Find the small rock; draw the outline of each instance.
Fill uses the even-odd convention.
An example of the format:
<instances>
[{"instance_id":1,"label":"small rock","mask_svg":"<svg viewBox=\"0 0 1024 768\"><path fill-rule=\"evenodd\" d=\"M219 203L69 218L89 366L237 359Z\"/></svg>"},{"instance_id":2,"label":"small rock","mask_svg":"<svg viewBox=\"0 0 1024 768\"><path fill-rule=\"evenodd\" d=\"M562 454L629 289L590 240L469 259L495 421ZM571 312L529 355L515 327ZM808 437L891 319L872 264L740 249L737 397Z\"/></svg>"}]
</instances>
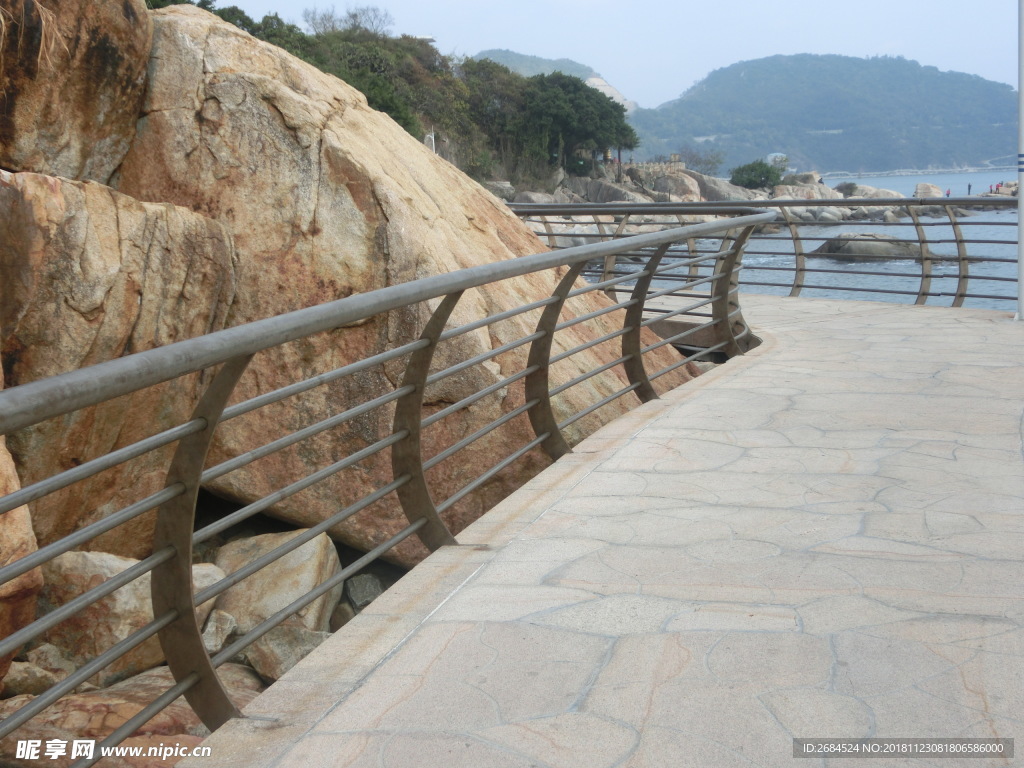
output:
<instances>
[{"instance_id":1,"label":"small rock","mask_svg":"<svg viewBox=\"0 0 1024 768\"><path fill-rule=\"evenodd\" d=\"M62 678L52 672L46 670L27 662L14 661L11 665L9 670L3 681L3 689L1 697L6 698L25 694L38 695L60 682Z\"/></svg>"},{"instance_id":2,"label":"small rock","mask_svg":"<svg viewBox=\"0 0 1024 768\"><path fill-rule=\"evenodd\" d=\"M216 607L235 616L240 633L248 632L264 620L315 588L341 570L336 548L326 533L322 533L229 589L217 598ZM219 550L216 563L226 572L232 573L306 531L301 529L290 532L263 535L228 543ZM328 629L330 615L341 596L343 586L339 585L300 610L296 618L309 629L322 632Z\"/></svg>"},{"instance_id":3,"label":"small rock","mask_svg":"<svg viewBox=\"0 0 1024 768\"><path fill-rule=\"evenodd\" d=\"M147 573L96 602L46 632L43 637L72 659L77 668L153 620L150 584L151 574ZM43 565L45 585L40 595L40 605L47 610L62 605L140 561L101 552L71 552L62 554ZM152 637L92 677L89 682L103 687L164 663L165 657L157 637ZM200 590L224 578L224 573L214 565L199 564L192 567L193 581L196 589ZM213 606L211 600L196 609L201 623Z\"/></svg>"},{"instance_id":4,"label":"small rock","mask_svg":"<svg viewBox=\"0 0 1024 768\"><path fill-rule=\"evenodd\" d=\"M331 615L329 627L331 632L335 632L355 617L356 612L350 603L345 600L341 600L337 605Z\"/></svg>"},{"instance_id":5,"label":"small rock","mask_svg":"<svg viewBox=\"0 0 1024 768\"><path fill-rule=\"evenodd\" d=\"M74 662L70 659L55 645L48 643L44 643L25 653L25 660L33 665L53 674L59 679L63 679L70 675L76 668Z\"/></svg>"},{"instance_id":6,"label":"small rock","mask_svg":"<svg viewBox=\"0 0 1024 768\"><path fill-rule=\"evenodd\" d=\"M330 637L330 633L311 630L294 620L287 620L257 640L246 649L246 655L249 663L267 683L271 683L279 679L290 669L323 642Z\"/></svg>"},{"instance_id":7,"label":"small rock","mask_svg":"<svg viewBox=\"0 0 1024 768\"><path fill-rule=\"evenodd\" d=\"M358 612L369 604L383 593L384 588L379 578L375 574L365 573L351 577L345 583L345 591L347 599Z\"/></svg>"},{"instance_id":8,"label":"small rock","mask_svg":"<svg viewBox=\"0 0 1024 768\"><path fill-rule=\"evenodd\" d=\"M220 651L228 638L237 628L237 622L233 616L225 611L214 608L208 617L202 635L203 643L208 653L212 655Z\"/></svg>"}]
</instances>

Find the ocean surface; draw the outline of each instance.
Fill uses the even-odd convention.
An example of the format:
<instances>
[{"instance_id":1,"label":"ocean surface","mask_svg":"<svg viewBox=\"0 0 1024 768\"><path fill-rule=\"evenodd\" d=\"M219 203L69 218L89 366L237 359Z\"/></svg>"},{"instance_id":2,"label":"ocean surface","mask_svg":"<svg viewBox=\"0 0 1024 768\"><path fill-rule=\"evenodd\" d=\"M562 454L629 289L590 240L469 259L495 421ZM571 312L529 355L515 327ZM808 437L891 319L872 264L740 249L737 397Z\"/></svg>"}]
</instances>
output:
<instances>
[{"instance_id":1,"label":"ocean surface","mask_svg":"<svg viewBox=\"0 0 1024 768\"><path fill-rule=\"evenodd\" d=\"M1016 210L986 211L959 221L965 238L982 242L968 243L970 293L982 295L967 299L963 306L1014 311L1016 297L1018 216ZM920 286L921 264L912 260L857 261L815 257L807 259L809 269L822 271L809 274L804 284L820 287L803 289L800 296L913 303ZM951 191L952 196L967 197L967 184L971 184L973 194L987 192L991 183L1017 181L1015 172L986 170L961 173L925 173L905 175L825 177L825 183L832 187L846 180L891 190L912 198L917 183L926 182ZM792 253L792 245L784 231L774 240L752 240L745 255L741 291L788 295L789 288L750 285L751 282L790 282L793 273L772 271L765 267L791 266L793 261L774 254ZM874 232L884 236L917 241L913 225L882 226L877 222L862 223L844 223L827 227L800 227L805 253L814 250L825 240L845 232ZM931 291L944 295L928 297L928 305L950 306L956 289L957 264L940 260L933 262ZM948 220L944 218L923 219L932 255L956 258L957 253L954 234ZM852 293L842 288L868 289L867 293ZM867 275L863 272L878 272L882 275Z\"/></svg>"},{"instance_id":2,"label":"ocean surface","mask_svg":"<svg viewBox=\"0 0 1024 768\"><path fill-rule=\"evenodd\" d=\"M869 186L895 191L907 197L913 197L916 185L921 182L933 184L943 191L950 190L951 196L958 197L986 193L999 182L1013 182L1017 180L1016 170L1011 169L975 170L960 172L950 172L944 171L912 173L895 173L880 175L838 175L826 174L823 181L832 188L841 183L851 181ZM972 188L969 194L968 185Z\"/></svg>"}]
</instances>

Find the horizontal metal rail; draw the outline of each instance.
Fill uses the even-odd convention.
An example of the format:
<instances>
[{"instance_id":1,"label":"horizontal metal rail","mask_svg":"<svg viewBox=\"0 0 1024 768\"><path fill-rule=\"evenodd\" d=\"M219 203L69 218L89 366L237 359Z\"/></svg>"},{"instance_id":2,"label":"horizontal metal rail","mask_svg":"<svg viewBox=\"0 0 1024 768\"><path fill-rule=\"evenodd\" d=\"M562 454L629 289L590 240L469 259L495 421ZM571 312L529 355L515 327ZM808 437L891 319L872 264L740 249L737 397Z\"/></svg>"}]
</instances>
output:
<instances>
[{"instance_id":1,"label":"horizontal metal rail","mask_svg":"<svg viewBox=\"0 0 1024 768\"><path fill-rule=\"evenodd\" d=\"M0 569L1 585L148 513L156 515L156 530L145 559L0 639L0 655L19 652L23 645L110 596L115 590L149 574L155 619L102 652L64 680L0 723L0 735L7 735L152 636L159 636L175 684L101 742L110 747L127 737L181 695L211 730L239 713L214 671L275 627L414 534L430 550L456 541L440 516L528 454L541 449L554 459L570 449L563 429L633 391L641 402L656 396L644 367L644 355L668 345L646 335L645 304L651 297L676 303L656 310L694 325L676 334L679 339L701 331L712 336L715 349L738 355L750 334L734 301L744 244L754 228L775 220L775 212L734 207L714 221L487 264L394 286L213 333L0 391L0 433L11 437L44 422L201 371L204 389L191 414L174 424L154 423L153 434L0 497L0 515L29 505L132 462L171 452L165 485L154 493L140 491L128 504ZM409 521L401 530L380 533L386 541L212 655L203 646L195 610L348 519L378 504L394 504ZM191 581L192 548L342 472L354 472L390 453L391 479L362 495L337 499L337 509L308 529L195 594ZM403 310L424 307L427 301L438 303L419 337L326 372L315 374L228 406L236 385L256 356L285 344ZM290 476L261 492L265 494L201 527L195 523L199 487L281 452L303 451L338 428L352 429L384 418L392 423L344 456L326 455L303 476ZM331 385L339 385L376 370L393 382L396 366L405 366L401 382L274 436L207 466L206 457L219 424L244 417L259 419L265 408ZM501 291L501 281L559 269L555 293L449 329L448 320L463 292L474 287ZM489 466L435 505L424 473L526 417L534 437L503 447ZM420 444L422 430L516 386L519 405L499 411L489 422L423 459ZM461 336L524 316L537 324L533 330L432 371L435 348ZM467 382L472 368L514 358L519 362L498 379L464 393L458 401L429 413L424 404L425 391L443 381ZM620 368L603 391L615 390L559 423L552 400L574 385ZM551 366L599 346L605 363L582 364L559 385L548 382ZM618 257L637 267L594 284L576 280L589 263L615 262ZM586 341L555 351L551 342L559 332L584 326ZM702 237L722 241L711 253L692 254L690 245ZM684 268L675 288L650 283ZM569 304L592 292L597 296L582 310ZM628 300L617 302L608 295L629 292ZM707 291L694 303L692 289Z\"/></svg>"},{"instance_id":2,"label":"horizontal metal rail","mask_svg":"<svg viewBox=\"0 0 1024 768\"><path fill-rule=\"evenodd\" d=\"M595 204L515 204L510 207L554 247L572 242L603 242L662 227L678 227L678 222L746 207L779 211L779 223L752 233L744 258L745 272L739 283L745 290L786 295L885 300L897 296L912 296L917 304L932 302L952 306L979 306L1010 309L1017 294L1007 283L1016 283L1016 217L1017 199L998 196L957 198L850 198L821 200L781 199L709 203ZM863 246L856 238L845 245L842 253L827 253L839 234L873 235L874 247ZM586 271L587 279L605 281L628 262L620 259ZM879 255L878 246L891 245L890 256ZM828 280L810 280L815 275L829 275ZM841 261L843 267L823 266ZM603 218L614 223L593 224ZM710 251L706 244L697 250Z\"/></svg>"}]
</instances>

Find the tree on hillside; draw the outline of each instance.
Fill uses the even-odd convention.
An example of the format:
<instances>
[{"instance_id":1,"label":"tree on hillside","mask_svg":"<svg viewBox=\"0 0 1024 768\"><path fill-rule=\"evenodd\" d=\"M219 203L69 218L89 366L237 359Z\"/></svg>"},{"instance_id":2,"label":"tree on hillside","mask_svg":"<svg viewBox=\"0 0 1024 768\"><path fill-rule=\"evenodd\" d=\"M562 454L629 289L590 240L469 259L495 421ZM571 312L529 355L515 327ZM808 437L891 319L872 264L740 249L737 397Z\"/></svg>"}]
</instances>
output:
<instances>
[{"instance_id":1,"label":"tree on hillside","mask_svg":"<svg viewBox=\"0 0 1024 768\"><path fill-rule=\"evenodd\" d=\"M528 79L525 98L524 128L533 134L534 147L537 141L544 145L551 164L558 164L569 170L576 170L574 158L579 151L585 153L610 147L632 149L639 143L636 134L626 121L624 107L588 85L579 78L556 72L549 75L538 75Z\"/></svg>"}]
</instances>

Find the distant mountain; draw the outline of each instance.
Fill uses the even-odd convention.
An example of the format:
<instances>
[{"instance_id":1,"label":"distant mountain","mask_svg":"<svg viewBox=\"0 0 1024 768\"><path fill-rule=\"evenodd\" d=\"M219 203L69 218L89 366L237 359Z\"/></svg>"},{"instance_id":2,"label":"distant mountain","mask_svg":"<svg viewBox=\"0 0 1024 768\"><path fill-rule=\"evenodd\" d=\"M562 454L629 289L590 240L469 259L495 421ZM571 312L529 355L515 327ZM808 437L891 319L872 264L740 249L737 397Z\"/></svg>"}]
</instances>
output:
<instances>
[{"instance_id":1,"label":"distant mountain","mask_svg":"<svg viewBox=\"0 0 1024 768\"><path fill-rule=\"evenodd\" d=\"M725 155L722 171L778 151L789 156L791 166L802 170L871 172L907 168L925 169L981 165L996 158L999 165L1013 164L1017 138L1017 94L1011 86L964 73L946 72L899 57L854 58L845 56L800 54L745 61L714 71L675 100L654 109L639 109L629 118L642 142L636 156L670 155L684 147L721 152Z\"/></svg>"},{"instance_id":2,"label":"distant mountain","mask_svg":"<svg viewBox=\"0 0 1024 768\"><path fill-rule=\"evenodd\" d=\"M635 101L630 100L600 76L595 70L581 63L565 58L555 60L534 56L521 54L500 48L479 52L473 59L490 59L525 77L529 77L542 74L547 75L557 71L567 75L578 77L613 100L625 107L628 114L639 107Z\"/></svg>"},{"instance_id":3,"label":"distant mountain","mask_svg":"<svg viewBox=\"0 0 1024 768\"><path fill-rule=\"evenodd\" d=\"M565 58L553 60L535 56L522 54L503 49L493 49L482 51L471 58L478 59L490 59L525 77L529 77L542 74L547 75L557 71L586 80L590 78L599 76L595 70L581 63Z\"/></svg>"}]
</instances>

